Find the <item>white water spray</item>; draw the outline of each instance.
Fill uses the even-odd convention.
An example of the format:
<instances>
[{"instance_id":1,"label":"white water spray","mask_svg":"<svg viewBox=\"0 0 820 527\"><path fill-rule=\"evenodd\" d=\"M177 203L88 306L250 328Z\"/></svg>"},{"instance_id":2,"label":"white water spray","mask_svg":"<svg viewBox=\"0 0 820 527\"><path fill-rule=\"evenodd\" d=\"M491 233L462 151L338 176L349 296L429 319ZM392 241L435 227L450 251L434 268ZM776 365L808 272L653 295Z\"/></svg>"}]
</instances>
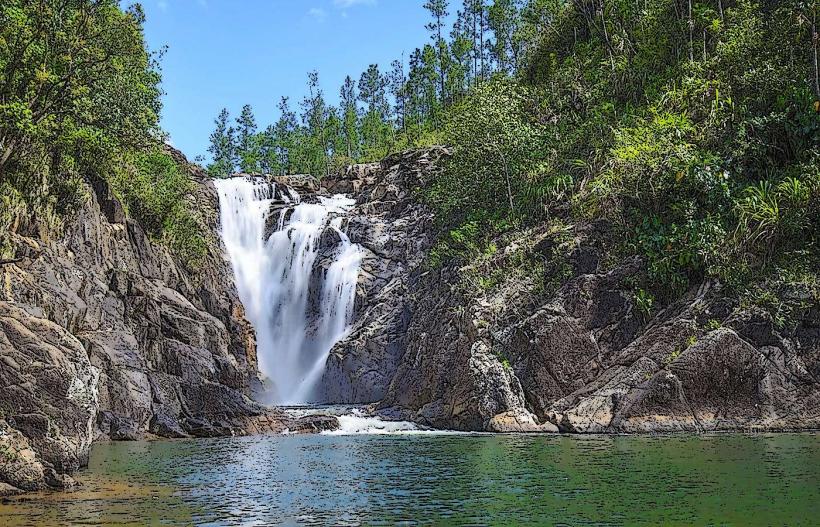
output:
<instances>
[{"instance_id":1,"label":"white water spray","mask_svg":"<svg viewBox=\"0 0 820 527\"><path fill-rule=\"evenodd\" d=\"M352 319L361 255L359 246L351 242L341 229L342 217L356 202L344 196L320 197L317 204L301 203L298 195L287 187L275 185L262 178L237 177L215 181L220 203L221 234L233 267L239 295L257 334L257 350L260 370L273 384L268 402L280 404L310 403L331 347L348 333ZM332 259L323 276L312 276L323 271L316 265L320 250L320 241L326 232L336 241ZM266 240L265 233L272 203L276 200L294 204L279 210L275 230ZM310 309L310 285L320 284L318 310Z\"/></svg>"}]
</instances>

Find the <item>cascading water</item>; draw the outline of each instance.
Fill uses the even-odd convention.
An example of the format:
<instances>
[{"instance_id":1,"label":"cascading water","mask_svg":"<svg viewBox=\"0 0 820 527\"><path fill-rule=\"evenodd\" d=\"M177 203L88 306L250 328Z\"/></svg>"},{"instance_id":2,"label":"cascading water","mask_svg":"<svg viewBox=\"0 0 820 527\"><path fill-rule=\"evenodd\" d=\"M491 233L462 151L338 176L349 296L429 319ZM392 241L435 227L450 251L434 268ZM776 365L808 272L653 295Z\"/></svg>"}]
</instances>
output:
<instances>
[{"instance_id":1,"label":"cascading water","mask_svg":"<svg viewBox=\"0 0 820 527\"><path fill-rule=\"evenodd\" d=\"M220 203L221 234L233 267L239 295L257 334L257 350L260 370L272 383L267 402L282 404L297 404L310 402L330 350L346 334L352 321L356 289L361 257L360 247L352 243L341 229L342 215L352 208L356 201L344 196L319 197L319 204L301 203L299 195L285 186L278 186L262 178L238 177L215 181ZM290 204L279 210L275 230L266 238L265 233L274 200ZM335 241L330 263L317 262L324 239ZM314 289L320 284L318 304L310 298L312 284Z\"/></svg>"}]
</instances>

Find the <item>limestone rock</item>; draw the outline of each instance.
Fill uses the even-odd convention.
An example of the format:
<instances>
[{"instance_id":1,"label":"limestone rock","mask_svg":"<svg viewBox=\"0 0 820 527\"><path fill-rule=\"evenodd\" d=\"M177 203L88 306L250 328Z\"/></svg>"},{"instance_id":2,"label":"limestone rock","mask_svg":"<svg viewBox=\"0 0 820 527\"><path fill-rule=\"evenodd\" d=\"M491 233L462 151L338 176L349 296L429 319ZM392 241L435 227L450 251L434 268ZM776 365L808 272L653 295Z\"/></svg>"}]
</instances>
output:
<instances>
[{"instance_id":1,"label":"limestone rock","mask_svg":"<svg viewBox=\"0 0 820 527\"><path fill-rule=\"evenodd\" d=\"M487 430L492 432L505 433L557 433L559 428L550 422L538 423L533 415L528 412L519 410L520 411L510 411L499 414L490 419L487 425Z\"/></svg>"}]
</instances>

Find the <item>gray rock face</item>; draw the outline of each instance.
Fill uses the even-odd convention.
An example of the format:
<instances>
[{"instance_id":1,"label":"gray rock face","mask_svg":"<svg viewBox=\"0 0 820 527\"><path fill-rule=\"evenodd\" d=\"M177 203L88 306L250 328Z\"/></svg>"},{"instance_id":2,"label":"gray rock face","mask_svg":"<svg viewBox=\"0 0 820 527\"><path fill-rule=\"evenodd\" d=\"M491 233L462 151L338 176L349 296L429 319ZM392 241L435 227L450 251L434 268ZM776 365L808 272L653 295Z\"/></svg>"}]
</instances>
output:
<instances>
[{"instance_id":1,"label":"gray rock face","mask_svg":"<svg viewBox=\"0 0 820 527\"><path fill-rule=\"evenodd\" d=\"M121 207L102 182L90 187L87 203L67 222L61 235L54 240L29 228L12 232L18 261L0 266L0 440L0 481L10 488L2 492L72 485L69 475L86 462L90 445L94 439L133 440L151 435L165 437L204 437L310 428L309 422L294 426L291 420L254 402L249 396L258 385L254 330L245 318L217 233L219 219L217 193L204 174L192 168L195 190L188 198L209 233L207 258L200 271L191 271L178 264L166 249L150 240L137 222L125 218ZM33 224L23 217L18 225Z\"/></svg>"},{"instance_id":2,"label":"gray rock face","mask_svg":"<svg viewBox=\"0 0 820 527\"><path fill-rule=\"evenodd\" d=\"M636 306L634 279L645 269L637 258L602 270L605 249L614 235L604 222L576 225L556 233L544 226L522 234L523 240L500 240L496 268L504 268L504 259L525 244L530 252L543 255L540 270L555 288L546 293L534 285L541 276L509 276L487 291L464 286L476 272L473 263L464 268L424 269L423 260L433 241L431 214L413 200L412 191L435 173L437 162L446 150L400 154L379 164L353 166L321 184L327 191L353 194L359 206L346 227L352 239L366 247L360 283L358 317L351 335L332 350L323 382L327 402L378 402L378 408L386 415L415 420L429 426L469 430L510 431L560 431L586 433L731 430L742 429L769 430L817 428L820 424L820 299L808 295L797 329L788 334L776 329L773 320L759 309L743 308L716 283L708 282L648 317Z\"/></svg>"},{"instance_id":3,"label":"gray rock face","mask_svg":"<svg viewBox=\"0 0 820 527\"><path fill-rule=\"evenodd\" d=\"M388 157L380 163L352 166L333 177L322 180L323 189L330 194L344 193L354 196L358 202L344 227L351 241L362 246L363 252L356 304L356 320L349 337L335 346L331 352L323 378L319 384L323 390L319 398L326 402L349 403L372 403L382 399L404 353L406 332L410 317L409 304L411 298L410 277L417 272L432 242L432 214L414 199L412 192L430 176L441 156L447 154L445 149L434 149L427 151L408 152Z\"/></svg>"},{"instance_id":4,"label":"gray rock face","mask_svg":"<svg viewBox=\"0 0 820 527\"><path fill-rule=\"evenodd\" d=\"M519 288L523 278L512 278L487 293L464 293L464 270L446 268L419 279L415 286L404 356L381 406L387 412L439 427L496 431L527 431L538 427L576 433L625 433L732 430L810 430L820 426L820 381L817 375L820 298L806 298L798 328L790 334L777 330L771 317L760 308L742 307L711 281L649 317L637 311L631 279L643 269L639 260L624 261L608 272L575 259L588 259L595 246L591 236L579 231L574 243L588 250L570 250L567 255L573 271L554 294L531 297ZM490 363L504 364L504 373Z\"/></svg>"}]
</instances>

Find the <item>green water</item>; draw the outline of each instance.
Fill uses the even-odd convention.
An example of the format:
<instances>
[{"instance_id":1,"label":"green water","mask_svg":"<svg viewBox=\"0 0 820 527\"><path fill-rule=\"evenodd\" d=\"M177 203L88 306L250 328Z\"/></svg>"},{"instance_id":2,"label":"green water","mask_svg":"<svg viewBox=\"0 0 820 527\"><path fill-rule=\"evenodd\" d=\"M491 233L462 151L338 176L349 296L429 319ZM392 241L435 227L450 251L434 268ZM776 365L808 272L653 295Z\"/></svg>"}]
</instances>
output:
<instances>
[{"instance_id":1,"label":"green water","mask_svg":"<svg viewBox=\"0 0 820 527\"><path fill-rule=\"evenodd\" d=\"M511 525L820 525L820 434L785 434L781 435L718 435L710 436L614 437L421 435L264 437L170 442L101 444L94 448L88 470L78 476L85 488L77 492L27 496L0 504L0 525L383 525Z\"/></svg>"}]
</instances>

